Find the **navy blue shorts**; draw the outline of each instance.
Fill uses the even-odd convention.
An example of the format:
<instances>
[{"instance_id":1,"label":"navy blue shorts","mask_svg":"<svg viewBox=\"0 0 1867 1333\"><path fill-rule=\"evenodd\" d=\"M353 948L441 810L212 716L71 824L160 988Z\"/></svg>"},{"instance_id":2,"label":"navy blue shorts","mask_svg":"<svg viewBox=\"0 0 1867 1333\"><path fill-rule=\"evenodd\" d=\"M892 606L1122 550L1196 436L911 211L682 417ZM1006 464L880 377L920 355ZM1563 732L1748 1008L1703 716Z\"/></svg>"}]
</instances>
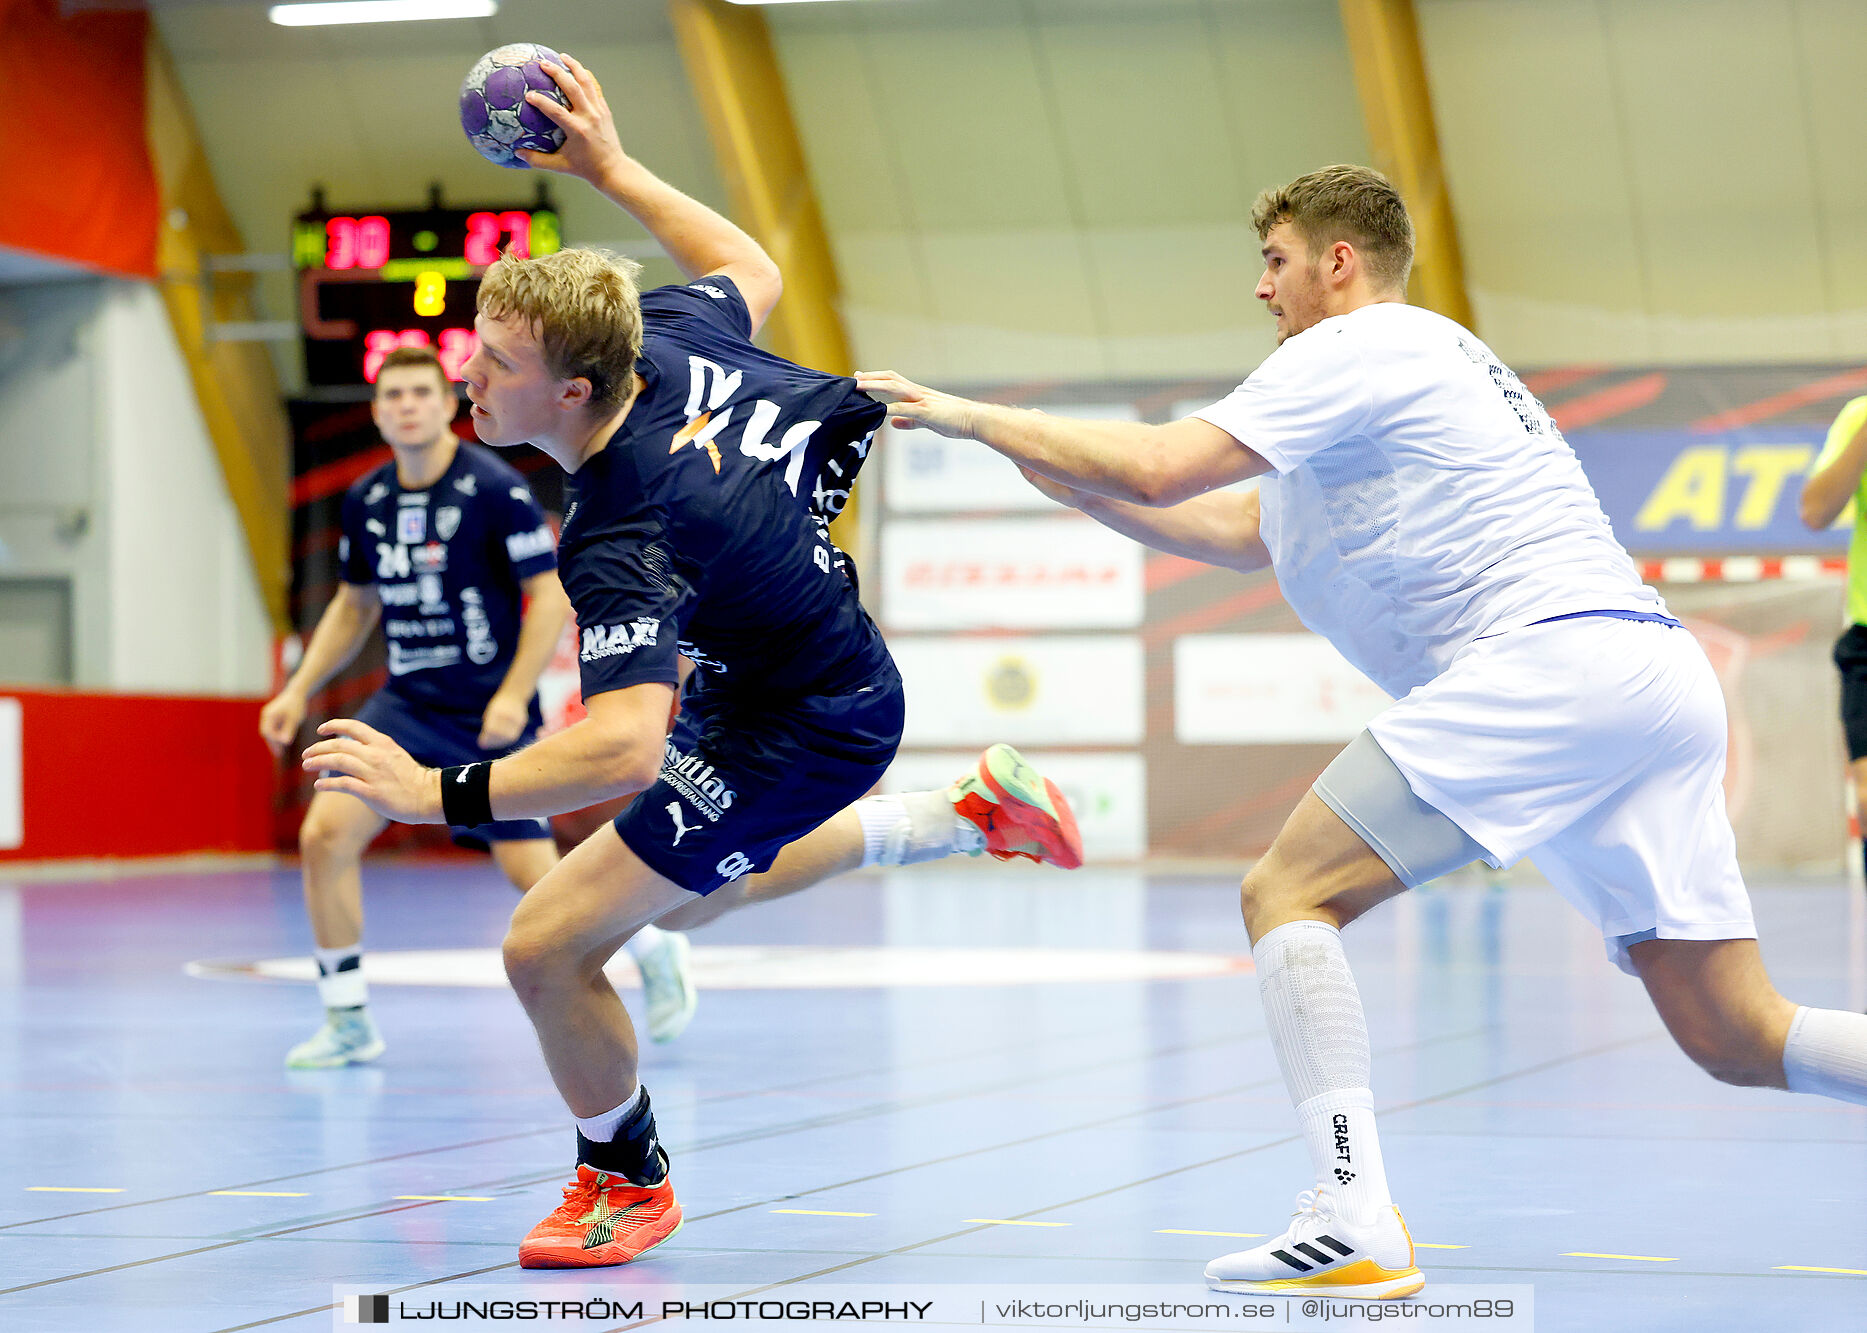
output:
<instances>
[{"instance_id":1,"label":"navy blue shorts","mask_svg":"<svg viewBox=\"0 0 1867 1333\"><path fill-rule=\"evenodd\" d=\"M478 714L454 714L415 707L386 688L373 695L356 713L354 718L387 735L423 765L440 768L461 765L502 756L531 743L536 737L536 726L531 724L513 745L497 752L482 750L477 743L481 722ZM536 819L503 820L473 827L451 827L455 842L482 849L492 842L533 840L552 837L548 822Z\"/></svg>"},{"instance_id":2,"label":"navy blue shorts","mask_svg":"<svg viewBox=\"0 0 1867 1333\"><path fill-rule=\"evenodd\" d=\"M900 678L891 665L885 673L852 694L784 699L732 699L705 689L688 698L668 740L660 778L613 821L622 839L652 870L682 887L703 895L744 875L768 870L779 851L867 794L882 779L900 744L905 703Z\"/></svg>"}]
</instances>

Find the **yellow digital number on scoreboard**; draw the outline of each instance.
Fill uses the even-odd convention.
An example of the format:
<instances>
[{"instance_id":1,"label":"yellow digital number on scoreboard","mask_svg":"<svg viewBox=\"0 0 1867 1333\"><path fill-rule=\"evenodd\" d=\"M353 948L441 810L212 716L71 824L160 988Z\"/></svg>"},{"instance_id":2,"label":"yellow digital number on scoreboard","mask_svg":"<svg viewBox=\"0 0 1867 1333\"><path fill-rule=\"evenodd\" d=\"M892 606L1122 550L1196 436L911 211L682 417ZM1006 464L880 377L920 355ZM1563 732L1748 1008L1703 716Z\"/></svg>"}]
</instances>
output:
<instances>
[{"instance_id":1,"label":"yellow digital number on scoreboard","mask_svg":"<svg viewBox=\"0 0 1867 1333\"><path fill-rule=\"evenodd\" d=\"M424 270L416 275L413 305L415 314L426 317L440 316L444 311L446 280L442 273L432 270Z\"/></svg>"}]
</instances>

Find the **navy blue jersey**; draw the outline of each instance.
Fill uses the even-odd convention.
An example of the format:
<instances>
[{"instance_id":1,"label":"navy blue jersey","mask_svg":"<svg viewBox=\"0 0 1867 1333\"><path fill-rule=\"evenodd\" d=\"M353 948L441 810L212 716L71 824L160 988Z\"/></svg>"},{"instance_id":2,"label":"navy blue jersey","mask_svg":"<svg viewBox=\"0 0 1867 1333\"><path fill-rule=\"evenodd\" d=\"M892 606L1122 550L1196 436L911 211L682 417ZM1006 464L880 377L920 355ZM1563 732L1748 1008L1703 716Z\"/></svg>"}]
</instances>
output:
<instances>
[{"instance_id":1,"label":"navy blue jersey","mask_svg":"<svg viewBox=\"0 0 1867 1333\"><path fill-rule=\"evenodd\" d=\"M746 304L732 281L713 275L689 285L656 289L643 294L644 346L635 368L644 385L615 436L572 477L560 543L564 581L581 628L580 663L584 697L641 683L677 682L676 651L698 664L701 688L739 696L832 694L861 686L892 666L878 632L861 607L842 555L829 542L826 521L840 510L886 410L844 378L805 369L755 347Z\"/></svg>"},{"instance_id":2,"label":"navy blue jersey","mask_svg":"<svg viewBox=\"0 0 1867 1333\"><path fill-rule=\"evenodd\" d=\"M462 442L444 476L424 491L403 489L392 460L351 486L342 504L341 577L348 583L374 586L381 601L391 692L420 707L478 715L505 678L516 647L521 620L523 580L557 564L552 535L541 509L517 471L483 446Z\"/></svg>"}]
</instances>

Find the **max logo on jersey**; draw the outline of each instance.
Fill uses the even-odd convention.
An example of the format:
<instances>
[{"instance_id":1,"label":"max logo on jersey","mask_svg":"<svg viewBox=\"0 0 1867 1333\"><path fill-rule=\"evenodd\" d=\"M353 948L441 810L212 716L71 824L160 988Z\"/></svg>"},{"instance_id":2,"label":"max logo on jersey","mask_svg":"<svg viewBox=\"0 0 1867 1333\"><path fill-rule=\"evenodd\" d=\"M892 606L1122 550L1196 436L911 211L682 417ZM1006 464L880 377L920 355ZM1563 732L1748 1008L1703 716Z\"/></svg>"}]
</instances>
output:
<instances>
[{"instance_id":1,"label":"max logo on jersey","mask_svg":"<svg viewBox=\"0 0 1867 1333\"><path fill-rule=\"evenodd\" d=\"M656 646L660 621L651 617L642 617L626 624L611 627L593 626L583 631L580 659L585 662L631 653L639 646Z\"/></svg>"}]
</instances>

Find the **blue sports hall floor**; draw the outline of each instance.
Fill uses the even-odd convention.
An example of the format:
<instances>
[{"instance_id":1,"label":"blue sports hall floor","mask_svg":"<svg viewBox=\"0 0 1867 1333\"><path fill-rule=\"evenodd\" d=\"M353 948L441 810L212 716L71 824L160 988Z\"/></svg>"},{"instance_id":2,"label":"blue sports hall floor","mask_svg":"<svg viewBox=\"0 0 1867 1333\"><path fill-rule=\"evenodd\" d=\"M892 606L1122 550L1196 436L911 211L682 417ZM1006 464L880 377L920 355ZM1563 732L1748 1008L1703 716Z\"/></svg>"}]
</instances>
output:
<instances>
[{"instance_id":1,"label":"blue sports hall floor","mask_svg":"<svg viewBox=\"0 0 1867 1333\"><path fill-rule=\"evenodd\" d=\"M749 1292L788 1284L1129 1283L1200 1294L1204 1260L1280 1228L1309 1173L1264 1030L1230 875L965 865L843 878L695 935L703 1005L683 1039L646 1052L645 1071L689 1222L669 1244L604 1283L686 1282ZM488 863L375 862L365 872L374 1008L390 1047L375 1067L288 1074L281 1056L318 1022L295 870L215 870L0 881L0 1330L329 1328L335 1283L414 1292L467 1282L540 1290L590 1276L518 1270L516 1240L559 1199L573 1136L493 953L514 898ZM1714 1084L1671 1047L1637 984L1608 967L1598 941L1546 887L1470 884L1425 891L1379 911L1348 934L1371 1025L1388 1171L1432 1282L1531 1285L1539 1330L1867 1329L1867 1110ZM1859 1009L1867 1000L1860 890L1803 884L1758 887L1766 961L1792 999Z\"/></svg>"}]
</instances>

